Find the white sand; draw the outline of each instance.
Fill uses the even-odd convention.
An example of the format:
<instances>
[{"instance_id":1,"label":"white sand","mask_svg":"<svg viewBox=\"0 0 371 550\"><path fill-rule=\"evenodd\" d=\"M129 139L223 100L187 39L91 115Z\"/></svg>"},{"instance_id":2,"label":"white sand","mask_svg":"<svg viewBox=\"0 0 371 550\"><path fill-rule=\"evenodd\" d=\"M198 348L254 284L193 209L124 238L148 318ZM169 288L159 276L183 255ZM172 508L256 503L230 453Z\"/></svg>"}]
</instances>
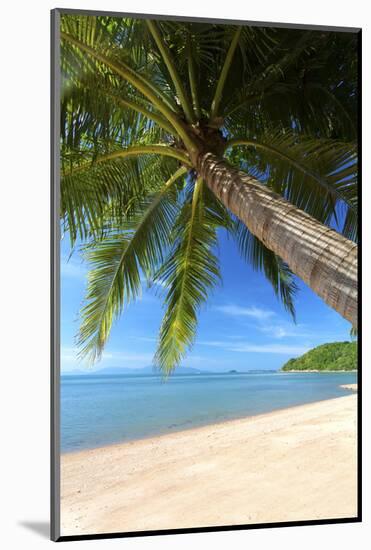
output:
<instances>
[{"instance_id":1,"label":"white sand","mask_svg":"<svg viewBox=\"0 0 371 550\"><path fill-rule=\"evenodd\" d=\"M357 391L358 386L355 382L355 384L345 384L340 386L341 388L350 390L355 391Z\"/></svg>"},{"instance_id":2,"label":"white sand","mask_svg":"<svg viewBox=\"0 0 371 550\"><path fill-rule=\"evenodd\" d=\"M177 528L349 517L356 517L356 482L357 476L356 453L356 394L283 410L271 413L123 444L62 455L61 480L61 513L62 535Z\"/></svg>"}]
</instances>

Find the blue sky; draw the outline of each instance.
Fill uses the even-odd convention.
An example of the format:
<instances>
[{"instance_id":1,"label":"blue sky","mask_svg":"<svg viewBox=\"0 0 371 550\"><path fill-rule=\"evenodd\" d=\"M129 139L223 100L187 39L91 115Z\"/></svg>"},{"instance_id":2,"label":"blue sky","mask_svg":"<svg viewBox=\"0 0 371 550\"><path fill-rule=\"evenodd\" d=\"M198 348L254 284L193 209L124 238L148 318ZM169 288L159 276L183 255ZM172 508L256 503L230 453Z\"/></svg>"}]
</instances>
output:
<instances>
[{"instance_id":1,"label":"blue sky","mask_svg":"<svg viewBox=\"0 0 371 550\"><path fill-rule=\"evenodd\" d=\"M215 289L206 306L200 312L196 342L182 365L206 370L221 371L233 369L243 370L252 369L278 369L290 358L297 356L317 345L327 342L349 340L350 324L327 306L302 281L297 281L300 289L296 298L297 321L296 325L276 297L270 285L262 274L256 272L240 257L234 242L223 233L220 238L219 253L223 283ZM83 301L86 278L86 267L76 252L68 261L69 250L69 239L62 239L61 250L61 362L62 373L89 368L120 367L140 368L151 365L156 346L156 340L163 313L161 296L162 288L158 286L151 289L144 288L141 300L131 304L114 326L101 361L93 367L89 367L76 358L75 336L79 327L78 314Z\"/></svg>"}]
</instances>

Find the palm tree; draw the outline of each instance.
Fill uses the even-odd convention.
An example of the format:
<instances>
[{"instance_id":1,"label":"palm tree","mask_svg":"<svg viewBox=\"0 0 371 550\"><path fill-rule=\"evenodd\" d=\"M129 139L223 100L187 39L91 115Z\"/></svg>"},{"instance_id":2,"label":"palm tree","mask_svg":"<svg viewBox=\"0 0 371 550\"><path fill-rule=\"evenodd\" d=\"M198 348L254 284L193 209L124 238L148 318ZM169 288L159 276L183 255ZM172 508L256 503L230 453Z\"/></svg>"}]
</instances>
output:
<instances>
[{"instance_id":1,"label":"palm tree","mask_svg":"<svg viewBox=\"0 0 371 550\"><path fill-rule=\"evenodd\" d=\"M81 354L95 360L102 352L113 322L139 293L143 280L164 287L165 315L161 326L155 362L167 374L179 364L195 337L198 310L220 278L218 259L215 250L220 230L226 230L236 241L243 256L265 274L288 311L294 316L295 274L355 327L357 323L357 239L356 62L356 34L278 29L216 24L73 15L61 16L61 160L62 164L61 213L63 230L69 233L72 247L82 243L84 256L91 266L78 340Z\"/></svg>"}]
</instances>

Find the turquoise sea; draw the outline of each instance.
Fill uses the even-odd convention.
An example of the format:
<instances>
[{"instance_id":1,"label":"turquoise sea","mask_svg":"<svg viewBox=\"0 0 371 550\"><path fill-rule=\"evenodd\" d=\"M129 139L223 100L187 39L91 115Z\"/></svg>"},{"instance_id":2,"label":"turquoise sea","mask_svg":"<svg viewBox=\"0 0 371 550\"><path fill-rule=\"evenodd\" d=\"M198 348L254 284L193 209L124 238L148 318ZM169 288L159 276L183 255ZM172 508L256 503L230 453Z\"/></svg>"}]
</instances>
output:
<instances>
[{"instance_id":1,"label":"turquoise sea","mask_svg":"<svg viewBox=\"0 0 371 550\"><path fill-rule=\"evenodd\" d=\"M306 403L349 395L349 391L338 387L343 384L356 383L357 373L302 373L212 374L206 373L194 375L174 375L166 381L155 375L62 375L61 380L61 451L67 452L90 448L172 432L194 427L257 414Z\"/></svg>"}]
</instances>

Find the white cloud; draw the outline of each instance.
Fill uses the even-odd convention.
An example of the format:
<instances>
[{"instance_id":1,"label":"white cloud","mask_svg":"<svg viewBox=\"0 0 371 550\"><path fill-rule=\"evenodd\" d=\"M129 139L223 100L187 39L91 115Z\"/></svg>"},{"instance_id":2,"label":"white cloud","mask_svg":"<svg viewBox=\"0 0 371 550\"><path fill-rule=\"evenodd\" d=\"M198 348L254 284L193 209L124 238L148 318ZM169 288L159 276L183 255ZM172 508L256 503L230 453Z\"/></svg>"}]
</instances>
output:
<instances>
[{"instance_id":1,"label":"white cloud","mask_svg":"<svg viewBox=\"0 0 371 550\"><path fill-rule=\"evenodd\" d=\"M269 353L273 354L296 355L300 355L308 351L311 348L307 346L274 344L270 343L266 344L259 344L241 343L229 348L231 351L245 353Z\"/></svg>"},{"instance_id":2,"label":"white cloud","mask_svg":"<svg viewBox=\"0 0 371 550\"><path fill-rule=\"evenodd\" d=\"M156 343L158 341L157 338L153 337L137 336L133 336L132 338L136 340L142 341L145 342Z\"/></svg>"},{"instance_id":3,"label":"white cloud","mask_svg":"<svg viewBox=\"0 0 371 550\"><path fill-rule=\"evenodd\" d=\"M276 338L283 338L289 335L290 333L285 329L283 327L277 326L278 327L273 327L273 336Z\"/></svg>"},{"instance_id":4,"label":"white cloud","mask_svg":"<svg viewBox=\"0 0 371 550\"><path fill-rule=\"evenodd\" d=\"M226 351L242 353L264 353L292 355L299 355L304 353L310 349L310 346L304 345L289 345L270 343L254 344L243 341L232 342L220 341L216 340L214 341L199 341L197 344L212 347L218 347L223 349Z\"/></svg>"},{"instance_id":5,"label":"white cloud","mask_svg":"<svg viewBox=\"0 0 371 550\"><path fill-rule=\"evenodd\" d=\"M293 326L288 326L281 324L274 325L266 325L257 327L260 331L270 335L270 336L274 338L279 339L290 337L308 337L308 333L302 331L302 330L299 326L291 325Z\"/></svg>"},{"instance_id":6,"label":"white cloud","mask_svg":"<svg viewBox=\"0 0 371 550\"><path fill-rule=\"evenodd\" d=\"M229 304L231 305L217 306L216 305L215 309L227 315L238 317L247 317L254 318L258 320L265 320L270 318L275 315L275 312L265 309L259 308L254 306L250 307L243 307L233 304Z\"/></svg>"},{"instance_id":7,"label":"white cloud","mask_svg":"<svg viewBox=\"0 0 371 550\"><path fill-rule=\"evenodd\" d=\"M340 340L344 337L340 332L338 334L334 332L327 332L318 328L311 328L304 324L287 323L278 319L277 322L266 323L257 325L255 328L272 338L279 339L294 339L303 342L310 347L314 347L320 343L325 342Z\"/></svg>"},{"instance_id":8,"label":"white cloud","mask_svg":"<svg viewBox=\"0 0 371 550\"><path fill-rule=\"evenodd\" d=\"M212 347L217 347L226 348L228 347L225 341L211 340L208 340L204 341L196 341L196 344L201 345Z\"/></svg>"}]
</instances>

